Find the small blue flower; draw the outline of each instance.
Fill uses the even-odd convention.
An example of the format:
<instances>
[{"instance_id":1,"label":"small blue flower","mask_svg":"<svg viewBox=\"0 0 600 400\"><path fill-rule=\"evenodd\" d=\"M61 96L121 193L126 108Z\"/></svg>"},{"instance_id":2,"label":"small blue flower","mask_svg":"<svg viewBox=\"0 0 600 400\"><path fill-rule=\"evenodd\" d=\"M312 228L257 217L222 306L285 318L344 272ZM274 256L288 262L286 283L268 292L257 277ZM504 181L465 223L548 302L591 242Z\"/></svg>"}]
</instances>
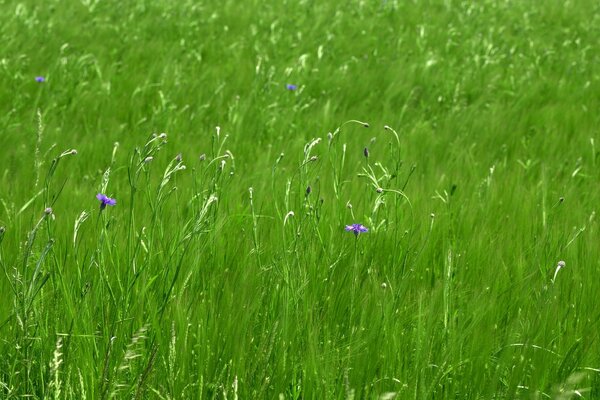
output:
<instances>
[{"instance_id":1,"label":"small blue flower","mask_svg":"<svg viewBox=\"0 0 600 400\"><path fill-rule=\"evenodd\" d=\"M286 86L287 90L294 91L297 89L297 85L293 84L287 84Z\"/></svg>"},{"instance_id":2,"label":"small blue flower","mask_svg":"<svg viewBox=\"0 0 600 400\"><path fill-rule=\"evenodd\" d=\"M345 230L349 232L353 232L357 237L360 233L363 233L368 232L368 228L367 228L361 224L351 224L353 225L349 225L345 226Z\"/></svg>"},{"instance_id":3,"label":"small blue flower","mask_svg":"<svg viewBox=\"0 0 600 400\"><path fill-rule=\"evenodd\" d=\"M110 198L103 194L99 193L96 197L101 203L100 204L100 208L101 210L105 208L107 205L112 206L116 205L116 199Z\"/></svg>"},{"instance_id":4,"label":"small blue flower","mask_svg":"<svg viewBox=\"0 0 600 400\"><path fill-rule=\"evenodd\" d=\"M41 83L45 82L47 80L42 76L36 76L35 79L36 82Z\"/></svg>"}]
</instances>

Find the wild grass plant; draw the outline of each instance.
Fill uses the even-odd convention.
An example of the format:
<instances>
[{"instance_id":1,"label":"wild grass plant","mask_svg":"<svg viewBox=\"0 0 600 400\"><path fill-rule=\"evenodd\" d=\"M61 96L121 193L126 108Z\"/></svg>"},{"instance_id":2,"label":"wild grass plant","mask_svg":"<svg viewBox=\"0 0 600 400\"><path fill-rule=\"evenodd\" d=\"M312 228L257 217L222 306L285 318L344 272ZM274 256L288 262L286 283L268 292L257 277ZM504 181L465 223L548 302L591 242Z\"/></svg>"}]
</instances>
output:
<instances>
[{"instance_id":1,"label":"wild grass plant","mask_svg":"<svg viewBox=\"0 0 600 400\"><path fill-rule=\"evenodd\" d=\"M291 399L600 398L600 353L598 345L599 239L596 212L599 203L600 5L595 2L469 1L232 2L82 0L74 3L0 0L0 270L0 398L76 399Z\"/></svg>"}]
</instances>

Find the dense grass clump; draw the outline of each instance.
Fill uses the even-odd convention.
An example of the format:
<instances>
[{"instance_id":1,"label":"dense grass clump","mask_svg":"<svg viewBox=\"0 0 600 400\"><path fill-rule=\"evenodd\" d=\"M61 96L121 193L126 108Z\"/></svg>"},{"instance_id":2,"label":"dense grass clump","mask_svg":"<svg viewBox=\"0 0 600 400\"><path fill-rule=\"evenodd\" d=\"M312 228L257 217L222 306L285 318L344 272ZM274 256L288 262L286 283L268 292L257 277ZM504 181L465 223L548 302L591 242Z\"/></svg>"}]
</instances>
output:
<instances>
[{"instance_id":1,"label":"dense grass clump","mask_svg":"<svg viewBox=\"0 0 600 400\"><path fill-rule=\"evenodd\" d=\"M600 128L600 4L594 1L319 1L80 1L75 3L0 0L0 271L0 398L78 399L238 399L600 398L599 318L600 231L597 223Z\"/></svg>"}]
</instances>

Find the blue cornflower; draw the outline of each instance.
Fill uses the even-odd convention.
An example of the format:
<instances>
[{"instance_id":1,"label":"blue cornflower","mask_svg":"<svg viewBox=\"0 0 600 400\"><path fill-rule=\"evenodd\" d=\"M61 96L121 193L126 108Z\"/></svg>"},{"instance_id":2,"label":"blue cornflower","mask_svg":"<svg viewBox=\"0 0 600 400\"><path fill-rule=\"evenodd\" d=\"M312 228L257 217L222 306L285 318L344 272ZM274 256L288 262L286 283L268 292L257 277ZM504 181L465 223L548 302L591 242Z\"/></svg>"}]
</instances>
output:
<instances>
[{"instance_id":1,"label":"blue cornflower","mask_svg":"<svg viewBox=\"0 0 600 400\"><path fill-rule=\"evenodd\" d=\"M105 208L107 205L112 206L116 205L116 199L110 198L103 194L99 193L96 197L101 203L100 204L100 208L101 210Z\"/></svg>"},{"instance_id":2,"label":"blue cornflower","mask_svg":"<svg viewBox=\"0 0 600 400\"><path fill-rule=\"evenodd\" d=\"M363 233L368 232L368 228L367 228L361 224L351 224L353 225L349 225L345 226L345 230L351 232L352 232L357 236L361 233Z\"/></svg>"},{"instance_id":3,"label":"blue cornflower","mask_svg":"<svg viewBox=\"0 0 600 400\"><path fill-rule=\"evenodd\" d=\"M293 84L287 84L286 86L287 90L294 91L297 89L297 85Z\"/></svg>"},{"instance_id":4,"label":"blue cornflower","mask_svg":"<svg viewBox=\"0 0 600 400\"><path fill-rule=\"evenodd\" d=\"M41 83L45 82L46 79L42 76L36 76L35 79L36 82Z\"/></svg>"}]
</instances>

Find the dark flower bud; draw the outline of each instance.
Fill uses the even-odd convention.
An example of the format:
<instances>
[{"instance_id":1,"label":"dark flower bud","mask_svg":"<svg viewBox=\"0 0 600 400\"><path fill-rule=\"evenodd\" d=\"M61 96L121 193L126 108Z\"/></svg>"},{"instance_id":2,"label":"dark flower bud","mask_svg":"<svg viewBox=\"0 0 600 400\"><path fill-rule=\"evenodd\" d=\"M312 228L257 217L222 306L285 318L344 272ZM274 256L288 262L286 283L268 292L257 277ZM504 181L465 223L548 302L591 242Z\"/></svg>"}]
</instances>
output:
<instances>
[{"instance_id":1,"label":"dark flower bud","mask_svg":"<svg viewBox=\"0 0 600 400\"><path fill-rule=\"evenodd\" d=\"M312 191L312 189L310 185L308 187L307 185L306 192L306 196L310 195L310 194Z\"/></svg>"},{"instance_id":2,"label":"dark flower bud","mask_svg":"<svg viewBox=\"0 0 600 400\"><path fill-rule=\"evenodd\" d=\"M369 151L367 147L365 147L363 153L366 159L367 158L369 157Z\"/></svg>"}]
</instances>

